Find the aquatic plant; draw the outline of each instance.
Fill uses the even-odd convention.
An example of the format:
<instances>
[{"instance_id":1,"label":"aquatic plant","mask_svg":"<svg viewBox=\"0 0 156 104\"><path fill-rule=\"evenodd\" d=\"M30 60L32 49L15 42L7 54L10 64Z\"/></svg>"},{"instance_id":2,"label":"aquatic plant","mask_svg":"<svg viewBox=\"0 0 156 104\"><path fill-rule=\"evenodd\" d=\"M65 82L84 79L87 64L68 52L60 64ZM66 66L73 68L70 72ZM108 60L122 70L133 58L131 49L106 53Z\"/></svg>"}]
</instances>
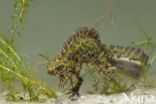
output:
<instances>
[{"instance_id":1,"label":"aquatic plant","mask_svg":"<svg viewBox=\"0 0 156 104\"><path fill-rule=\"evenodd\" d=\"M104 4L104 9L100 15L98 15L94 22L94 23L90 26L95 27L102 30L106 28L107 27L108 27L113 24L112 15L112 0L106 0Z\"/></svg>"},{"instance_id":2,"label":"aquatic plant","mask_svg":"<svg viewBox=\"0 0 156 104\"><path fill-rule=\"evenodd\" d=\"M11 41L13 44L14 40L15 42L16 36L20 36L21 35L21 31L23 28L24 24L27 19L27 14L29 13L29 9L30 5L33 0L15 0L14 7L13 15L12 16L13 21L14 20L12 25L11 26L11 31L10 29L12 37L11 36Z\"/></svg>"},{"instance_id":3,"label":"aquatic plant","mask_svg":"<svg viewBox=\"0 0 156 104\"><path fill-rule=\"evenodd\" d=\"M20 98L22 98L17 96L17 95L20 91L18 87L20 85L16 85L18 81L20 83L21 83L24 93L28 93L30 100L39 100L39 98L41 94L45 95L49 97L56 97L56 96L53 90L49 88L43 83L37 80L33 79L33 77L29 75L28 71L28 67L25 65L22 57L18 55L18 54L10 44L2 38L0 38L0 81L5 87L8 91L8 93L7 95L9 100L15 100Z\"/></svg>"},{"instance_id":4,"label":"aquatic plant","mask_svg":"<svg viewBox=\"0 0 156 104\"><path fill-rule=\"evenodd\" d=\"M26 16L28 12L29 7L32 0L15 0L14 11L12 18L13 18L14 22L11 27L11 39L8 35L0 33L0 81L1 83L7 91L7 96L8 100L24 100L26 99L31 100L29 101L39 100L43 97L40 96L44 96L48 98L52 98L50 97L56 98L56 95L54 91L45 84L34 77L34 75L32 76L28 69L32 69L26 65L25 64L23 57L19 55L16 51L14 47L14 43L17 36L20 35L21 35L21 30L25 28L23 28L24 23L26 20ZM26 98L25 94L26 95L28 95L28 98Z\"/></svg>"},{"instance_id":5,"label":"aquatic plant","mask_svg":"<svg viewBox=\"0 0 156 104\"><path fill-rule=\"evenodd\" d=\"M146 53L150 54L150 60L148 62L149 70L146 70L145 74L144 72L144 78L143 76L141 81L143 86L146 87L156 87L156 85L155 80L151 78L150 71L151 69L152 71L152 67L150 66L154 65L154 64L156 60L156 41L151 37L149 35L145 30L140 27L139 29L142 34L144 35L145 39L141 41L133 42L131 42L131 46L140 47L138 48L143 48L148 52Z\"/></svg>"},{"instance_id":6,"label":"aquatic plant","mask_svg":"<svg viewBox=\"0 0 156 104\"><path fill-rule=\"evenodd\" d=\"M153 41L152 37L150 37L147 35L146 35L144 40L135 42L132 42L131 45L132 46L138 47L146 49L146 51L150 54L151 54L152 57L150 61L149 62L150 65L154 63L152 62L154 62L156 58L154 57L156 57L156 53L155 48L156 50L156 44L154 40Z\"/></svg>"}]
</instances>

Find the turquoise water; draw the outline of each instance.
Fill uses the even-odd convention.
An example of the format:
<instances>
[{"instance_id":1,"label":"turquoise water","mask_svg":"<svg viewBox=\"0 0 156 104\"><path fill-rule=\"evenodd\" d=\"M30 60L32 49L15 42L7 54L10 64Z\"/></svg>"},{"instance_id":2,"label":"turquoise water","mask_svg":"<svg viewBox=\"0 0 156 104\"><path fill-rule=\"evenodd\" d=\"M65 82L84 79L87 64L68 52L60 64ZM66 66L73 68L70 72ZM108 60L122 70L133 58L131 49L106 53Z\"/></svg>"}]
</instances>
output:
<instances>
[{"instance_id":1,"label":"turquoise water","mask_svg":"<svg viewBox=\"0 0 156 104\"><path fill-rule=\"evenodd\" d=\"M30 8L28 15L28 20L25 24L24 29L22 36L17 39L16 45L18 52L25 57L27 64L32 65L36 64L40 62L45 61L37 54L40 53L45 54L50 58L54 57L61 49L64 42L72 33L76 29L81 26L92 26L96 28L99 32L104 43L118 45L127 46L133 41L141 41L145 39L145 34L151 37L156 43L156 12L155 14L156 8L156 0L79 0L75 1L71 0L66 1L52 0L34 0ZM10 18L12 14L14 0L0 0L0 31L7 33L10 26L12 22ZM47 70L44 64L36 67L34 71L38 76L41 80L45 81L50 85L52 85L51 80L55 79L54 82L57 80L53 77L47 76ZM152 72L156 73L156 64L154 63L152 67Z\"/></svg>"}]
</instances>

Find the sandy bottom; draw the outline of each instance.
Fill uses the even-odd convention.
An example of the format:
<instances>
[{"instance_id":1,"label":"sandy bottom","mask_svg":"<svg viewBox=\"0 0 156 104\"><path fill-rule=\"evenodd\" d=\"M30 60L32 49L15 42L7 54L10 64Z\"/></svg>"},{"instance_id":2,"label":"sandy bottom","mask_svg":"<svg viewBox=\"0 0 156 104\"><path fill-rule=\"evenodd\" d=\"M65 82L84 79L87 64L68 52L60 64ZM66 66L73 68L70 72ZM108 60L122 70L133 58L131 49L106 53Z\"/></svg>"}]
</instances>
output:
<instances>
[{"instance_id":1,"label":"sandy bottom","mask_svg":"<svg viewBox=\"0 0 156 104\"><path fill-rule=\"evenodd\" d=\"M55 99L50 99L46 101L38 102L33 102L23 101L13 102L5 100L5 93L1 94L0 97L0 104L156 104L156 88L142 88L140 89L136 89L130 92L117 94L105 95L82 95L78 98L74 99L71 100L71 99L61 97L57 99L53 100Z\"/></svg>"}]
</instances>

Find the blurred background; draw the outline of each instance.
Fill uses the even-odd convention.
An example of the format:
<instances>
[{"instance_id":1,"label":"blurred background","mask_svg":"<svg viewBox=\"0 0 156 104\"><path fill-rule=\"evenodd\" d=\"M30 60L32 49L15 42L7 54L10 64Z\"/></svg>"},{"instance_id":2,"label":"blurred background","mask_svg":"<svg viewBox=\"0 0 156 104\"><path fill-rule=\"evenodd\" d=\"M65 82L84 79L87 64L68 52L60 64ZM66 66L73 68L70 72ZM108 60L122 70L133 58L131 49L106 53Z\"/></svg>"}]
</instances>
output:
<instances>
[{"instance_id":1,"label":"blurred background","mask_svg":"<svg viewBox=\"0 0 156 104\"><path fill-rule=\"evenodd\" d=\"M47 56L51 59L58 54L62 47L64 42L72 33L76 29L81 26L91 26L95 28L99 31L103 43L116 45L127 46L134 42L138 42L146 40L147 36L151 38L156 43L156 0L63 0L33 0L30 6L29 12L27 16L28 19L24 25L24 29L21 36L17 38L16 43L16 47L19 54L23 55L26 60L27 64L33 67L33 71L37 76L37 77L51 86L57 86L57 82L55 77L48 76L46 66L44 63L45 60L37 54L41 53ZM14 5L14 0L0 0L0 31L7 33L12 23L11 14L12 16ZM152 66L151 72L153 75L156 74L156 66L155 62ZM38 64L43 62L43 64Z\"/></svg>"}]
</instances>

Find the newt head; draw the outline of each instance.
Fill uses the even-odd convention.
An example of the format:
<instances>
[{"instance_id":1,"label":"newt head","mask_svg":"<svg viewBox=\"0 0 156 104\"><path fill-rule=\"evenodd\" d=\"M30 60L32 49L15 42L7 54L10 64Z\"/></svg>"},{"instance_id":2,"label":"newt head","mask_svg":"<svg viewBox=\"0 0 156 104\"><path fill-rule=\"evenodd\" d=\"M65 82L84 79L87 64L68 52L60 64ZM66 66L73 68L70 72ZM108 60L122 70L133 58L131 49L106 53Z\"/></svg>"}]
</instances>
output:
<instances>
[{"instance_id":1,"label":"newt head","mask_svg":"<svg viewBox=\"0 0 156 104\"><path fill-rule=\"evenodd\" d=\"M64 62L58 57L57 57L53 60L52 61L46 56L42 54L39 54L39 56L43 57L45 60L46 58L46 60L48 64L47 67L49 76L50 75L54 75L59 74L63 71L65 67L64 66Z\"/></svg>"},{"instance_id":2,"label":"newt head","mask_svg":"<svg viewBox=\"0 0 156 104\"><path fill-rule=\"evenodd\" d=\"M70 60L67 60L67 58L54 57L56 58L54 59L49 63L47 67L48 69L48 74L54 76L58 76L60 80L59 81L59 87L64 88L68 80L69 82L70 80L71 85L73 85L72 80L73 73L75 66L75 65L74 61Z\"/></svg>"},{"instance_id":3,"label":"newt head","mask_svg":"<svg viewBox=\"0 0 156 104\"><path fill-rule=\"evenodd\" d=\"M55 58L55 59L48 63L47 70L48 68L48 74L51 75L55 75L61 73L64 69L64 63L60 60L57 58Z\"/></svg>"},{"instance_id":4,"label":"newt head","mask_svg":"<svg viewBox=\"0 0 156 104\"><path fill-rule=\"evenodd\" d=\"M65 58L64 58L57 57L51 61L48 65L47 67L48 71L48 74L51 75L62 75L65 74L63 75L70 73L74 67L75 66L73 61L72 60L68 60Z\"/></svg>"}]
</instances>

